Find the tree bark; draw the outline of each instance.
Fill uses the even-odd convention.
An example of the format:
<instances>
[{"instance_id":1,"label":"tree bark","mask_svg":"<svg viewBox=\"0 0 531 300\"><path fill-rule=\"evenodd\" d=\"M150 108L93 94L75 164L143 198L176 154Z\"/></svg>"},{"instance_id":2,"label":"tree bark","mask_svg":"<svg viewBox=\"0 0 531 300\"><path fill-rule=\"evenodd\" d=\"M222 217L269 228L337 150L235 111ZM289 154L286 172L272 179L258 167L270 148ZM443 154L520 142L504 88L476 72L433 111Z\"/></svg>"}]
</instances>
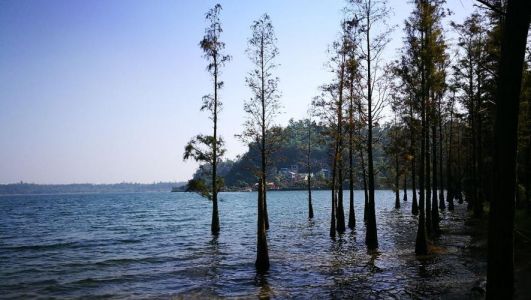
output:
<instances>
[{"instance_id":1,"label":"tree bark","mask_svg":"<svg viewBox=\"0 0 531 300\"><path fill-rule=\"evenodd\" d=\"M213 210L211 224L211 231L213 235L218 235L220 231L219 217L218 206L218 202L217 171L217 123L218 95L218 68L217 57L218 56L214 55L214 100L213 123L213 139L212 152L213 156L212 167L212 194Z\"/></svg>"},{"instance_id":2,"label":"tree bark","mask_svg":"<svg viewBox=\"0 0 531 300\"><path fill-rule=\"evenodd\" d=\"M366 238L365 240L366 244L369 249L374 249L378 248L377 231L375 211L375 187L374 176L373 153L372 142L373 144L373 133L372 98L371 64L372 56L371 58L370 35L370 29L367 29L366 39L367 53L367 87L368 93L367 97L368 101L368 138L367 142L368 160L368 181L369 201L369 205L366 234ZM366 16L368 25L371 21L369 11Z\"/></svg>"},{"instance_id":3,"label":"tree bark","mask_svg":"<svg viewBox=\"0 0 531 300\"><path fill-rule=\"evenodd\" d=\"M497 112L495 126L495 154L494 158L495 194L490 208L488 250L487 291L487 299L494 299L511 298L514 293L514 223L516 168L517 128L523 65L527 36L530 20L531 5L529 1L521 0L508 0L503 32L496 99Z\"/></svg>"},{"instance_id":4,"label":"tree bark","mask_svg":"<svg viewBox=\"0 0 531 300\"><path fill-rule=\"evenodd\" d=\"M265 225L264 204L263 197L265 194L262 178L260 178L258 188L258 210L257 243L257 256L255 266L258 272L265 272L270 268L267 242Z\"/></svg>"}]
</instances>

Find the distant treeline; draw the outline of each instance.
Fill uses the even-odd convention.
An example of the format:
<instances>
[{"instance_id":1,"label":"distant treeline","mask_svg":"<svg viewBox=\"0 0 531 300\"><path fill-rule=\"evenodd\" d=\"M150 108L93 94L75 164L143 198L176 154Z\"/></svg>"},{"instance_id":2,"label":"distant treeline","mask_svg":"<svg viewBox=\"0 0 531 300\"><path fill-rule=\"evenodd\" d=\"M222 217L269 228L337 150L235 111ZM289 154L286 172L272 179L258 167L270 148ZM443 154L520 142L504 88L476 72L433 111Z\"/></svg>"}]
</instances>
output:
<instances>
[{"instance_id":1,"label":"distant treeline","mask_svg":"<svg viewBox=\"0 0 531 300\"><path fill-rule=\"evenodd\" d=\"M308 119L296 120L291 119L286 127L275 128L279 139L276 145L276 150L272 155L271 163L268 168L268 182L273 182L279 189L302 189L306 187L306 181L288 181L278 172L284 168L289 168L295 166L298 172L314 174L313 188L329 188L329 178L322 178L317 175L322 169L331 170L331 146L333 142L330 136L325 134L326 129L324 125L313 122L311 124L313 135L311 143L311 167L309 171L306 160L307 152L307 143ZM236 190L253 186L257 181L256 171L259 170L260 154L257 144L251 143L245 153L234 160L224 160L218 163L218 176L223 178L223 185L222 190ZM389 143L389 126L378 126L373 128L376 142L374 148L374 158L376 173L375 187L381 189L394 187L387 178L391 178L386 154L384 150L385 145ZM210 184L211 164L201 164L192 178L201 179ZM361 176L362 169L359 157L355 157L354 162L357 167L355 172L356 176ZM362 181L357 179L354 186L358 189L363 188ZM346 180L343 185L348 187Z\"/></svg>"},{"instance_id":2,"label":"distant treeline","mask_svg":"<svg viewBox=\"0 0 531 300\"><path fill-rule=\"evenodd\" d=\"M80 193L121 193L144 192L169 192L174 188L182 187L185 184L181 182L161 182L152 184L130 183L106 184L42 184L24 183L4 184L0 185L0 195L27 194L57 194Z\"/></svg>"}]
</instances>

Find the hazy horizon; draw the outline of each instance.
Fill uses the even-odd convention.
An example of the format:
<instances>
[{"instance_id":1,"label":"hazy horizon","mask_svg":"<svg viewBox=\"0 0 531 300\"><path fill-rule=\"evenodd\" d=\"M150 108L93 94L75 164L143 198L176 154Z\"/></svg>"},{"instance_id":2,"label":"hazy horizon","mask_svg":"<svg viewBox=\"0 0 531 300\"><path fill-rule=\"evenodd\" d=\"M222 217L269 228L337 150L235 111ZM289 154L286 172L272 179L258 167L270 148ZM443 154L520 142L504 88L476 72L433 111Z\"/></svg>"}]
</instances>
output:
<instances>
[{"instance_id":1,"label":"hazy horizon","mask_svg":"<svg viewBox=\"0 0 531 300\"><path fill-rule=\"evenodd\" d=\"M299 119L304 117L311 98L318 94L318 86L327 82L330 76L325 66L328 46L338 34L344 0L322 1L200 1L78 1L55 0L51 1L0 1L0 125L3 129L0 133L0 184L23 182L43 184L97 183L104 184L126 182L144 183L185 181L191 177L197 166L196 162L182 162L184 144L196 133L210 134L211 123L207 114L199 111L202 96L211 92L211 82L205 69L206 64L198 44L204 33L206 11L218 2L224 7L220 17L224 31L222 37L233 60L223 69L222 79L226 83L220 94L225 107L220 116L219 130L226 141L227 158L234 158L247 149L234 135L240 132L244 118L243 103L250 95L244 79L251 66L245 52L250 23L264 13L270 14L278 39L279 54L277 74L280 78L281 101L285 109L278 123L285 125L290 118ZM412 5L390 0L389 4L395 12L389 24L398 25L386 53L387 60L392 60L401 43L403 21L410 13ZM449 0L446 7L455 12L448 20L460 21L474 10L472 0Z\"/></svg>"}]
</instances>

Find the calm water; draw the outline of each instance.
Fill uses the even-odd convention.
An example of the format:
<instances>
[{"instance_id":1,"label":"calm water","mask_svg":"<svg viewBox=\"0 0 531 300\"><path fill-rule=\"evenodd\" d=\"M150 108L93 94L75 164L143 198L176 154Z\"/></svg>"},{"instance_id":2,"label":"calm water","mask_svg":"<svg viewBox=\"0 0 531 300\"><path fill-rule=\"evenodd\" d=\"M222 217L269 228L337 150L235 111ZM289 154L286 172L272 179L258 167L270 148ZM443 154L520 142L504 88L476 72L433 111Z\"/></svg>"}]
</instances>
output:
<instances>
[{"instance_id":1,"label":"calm water","mask_svg":"<svg viewBox=\"0 0 531 300\"><path fill-rule=\"evenodd\" d=\"M254 270L256 223L256 193L221 193L220 198L220 214L222 230L219 238L213 239L210 233L211 206L209 201L188 193L107 194L72 195L0 196L0 297L7 298L99 296L121 298L165 298L188 296L203 298L216 296L253 298L257 296L306 298L311 297L373 297L474 296L472 289L484 276L484 253L474 250L474 241L463 221L466 216L464 205L457 206L455 213L443 213L441 224L444 234L433 242L439 247L437 255L417 259L413 253L417 219L410 214L410 202L403 203L401 210L394 210L394 194L388 190L376 192L379 252L367 253L364 243L365 229L362 212L363 192L356 192L357 228L334 240L329 239L330 191L313 192L315 221L307 220L307 200L305 192L269 192L268 197L270 228L268 239L270 249L271 269L267 275L257 275Z\"/></svg>"}]
</instances>

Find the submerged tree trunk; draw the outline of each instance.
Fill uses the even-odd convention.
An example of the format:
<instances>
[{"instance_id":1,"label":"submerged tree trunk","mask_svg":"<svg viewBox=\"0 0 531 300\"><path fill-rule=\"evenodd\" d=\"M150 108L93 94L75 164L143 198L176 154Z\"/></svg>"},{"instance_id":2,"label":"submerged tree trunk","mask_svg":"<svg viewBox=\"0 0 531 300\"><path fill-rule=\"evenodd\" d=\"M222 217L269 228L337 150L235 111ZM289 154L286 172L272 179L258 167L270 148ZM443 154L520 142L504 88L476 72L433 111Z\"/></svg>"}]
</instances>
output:
<instances>
[{"instance_id":1,"label":"submerged tree trunk","mask_svg":"<svg viewBox=\"0 0 531 300\"><path fill-rule=\"evenodd\" d=\"M530 21L531 5L529 1L508 0L503 32L496 99L495 145L494 172L496 188L490 210L488 248L487 299L493 299L512 298L514 291L514 223L516 168L517 128L523 65L528 30Z\"/></svg>"},{"instance_id":2,"label":"submerged tree trunk","mask_svg":"<svg viewBox=\"0 0 531 300\"><path fill-rule=\"evenodd\" d=\"M308 176L307 180L308 198L308 215L309 219L313 219L314 216L312 202L311 178L311 120L309 120L308 129L308 142L307 163L307 168Z\"/></svg>"},{"instance_id":3,"label":"submerged tree trunk","mask_svg":"<svg viewBox=\"0 0 531 300\"><path fill-rule=\"evenodd\" d=\"M420 151L419 182L420 197L419 202L419 213L418 224L415 247L415 251L416 255L426 255L428 251L427 247L426 224L425 215L426 213L424 205L426 200L424 186L425 177L429 176L425 169L426 143L426 107L425 72L424 63L421 66L421 97L420 101L421 117L421 147ZM424 36L422 31L421 34L421 47L424 48Z\"/></svg>"},{"instance_id":4,"label":"submerged tree trunk","mask_svg":"<svg viewBox=\"0 0 531 300\"><path fill-rule=\"evenodd\" d=\"M335 239L336 233L336 225L337 219L336 215L337 203L336 199L337 195L337 191L336 190L337 186L336 182L337 178L336 176L337 170L337 161L338 149L338 145L337 136L336 139L334 147L333 159L332 178L332 184L331 188L332 196L331 215L330 236Z\"/></svg>"},{"instance_id":5,"label":"submerged tree trunk","mask_svg":"<svg viewBox=\"0 0 531 300\"><path fill-rule=\"evenodd\" d=\"M217 56L214 56L214 98L213 121L213 133L212 156L212 194L213 210L211 224L211 231L213 235L218 235L220 231L219 217L218 206L218 202L217 171L217 162L218 158L217 147L217 126L218 94L218 67Z\"/></svg>"},{"instance_id":6,"label":"submerged tree trunk","mask_svg":"<svg viewBox=\"0 0 531 300\"><path fill-rule=\"evenodd\" d=\"M308 199L309 219L313 219L314 215L313 211L312 200L311 182L311 176L312 175L308 174Z\"/></svg>"},{"instance_id":7,"label":"submerged tree trunk","mask_svg":"<svg viewBox=\"0 0 531 300\"><path fill-rule=\"evenodd\" d=\"M337 135L336 164L338 175L337 185L338 189L337 208L336 217L337 227L337 231L341 233L345 232L345 220L343 202L343 99L343 95L345 71L345 53L343 53L342 56L339 78L339 95L337 113L338 122Z\"/></svg>"},{"instance_id":8,"label":"submerged tree trunk","mask_svg":"<svg viewBox=\"0 0 531 300\"><path fill-rule=\"evenodd\" d=\"M424 165L425 159L425 146L426 142L424 129L426 125L425 118L425 99L421 99L421 125L422 131L420 155L419 178L419 189L420 193L419 202L419 213L417 235L416 234L415 253L418 255L427 255L427 247L426 224L425 215L426 211L424 206L425 202L424 181L425 177L425 170ZM424 81L424 75L422 71L422 81Z\"/></svg>"},{"instance_id":9,"label":"submerged tree trunk","mask_svg":"<svg viewBox=\"0 0 531 300\"><path fill-rule=\"evenodd\" d=\"M263 196L265 195L264 185L262 179L260 177L258 188L258 215L257 238L257 258L255 264L256 269L260 272L264 272L268 270L270 265L269 264L268 248L267 243L265 224L264 205L264 200Z\"/></svg>"},{"instance_id":10,"label":"submerged tree trunk","mask_svg":"<svg viewBox=\"0 0 531 300\"><path fill-rule=\"evenodd\" d=\"M367 141L368 163L368 182L369 204L366 233L366 237L365 241L368 248L371 249L375 249L378 247L377 232L375 209L375 187L374 176L373 153L373 133L372 98L371 63L371 55L370 36L369 34L370 30L367 30L366 38L367 48L367 79L368 85L367 89L368 93L367 97L368 103L368 136ZM370 24L370 14L367 12L367 23Z\"/></svg>"},{"instance_id":11,"label":"submerged tree trunk","mask_svg":"<svg viewBox=\"0 0 531 300\"><path fill-rule=\"evenodd\" d=\"M367 177L366 167L363 152L363 146L360 145L359 150L360 161L361 163L362 175L364 194L364 215L363 215L365 224L367 222L368 214L369 198L368 194ZM360 123L361 125L362 113L361 101L358 101L357 106L358 104L358 108ZM361 138L362 133L361 128L358 128L358 133L360 137ZM362 144L361 141L360 144Z\"/></svg>"},{"instance_id":12,"label":"submerged tree trunk","mask_svg":"<svg viewBox=\"0 0 531 300\"><path fill-rule=\"evenodd\" d=\"M450 119L448 133L448 151L446 172L447 176L446 175L447 181L447 192L448 210L453 211L454 209L454 200L455 196L454 191L454 180L452 176L452 167L451 163L453 158L452 153L453 144L452 146L453 132L453 105L450 111Z\"/></svg>"}]
</instances>

